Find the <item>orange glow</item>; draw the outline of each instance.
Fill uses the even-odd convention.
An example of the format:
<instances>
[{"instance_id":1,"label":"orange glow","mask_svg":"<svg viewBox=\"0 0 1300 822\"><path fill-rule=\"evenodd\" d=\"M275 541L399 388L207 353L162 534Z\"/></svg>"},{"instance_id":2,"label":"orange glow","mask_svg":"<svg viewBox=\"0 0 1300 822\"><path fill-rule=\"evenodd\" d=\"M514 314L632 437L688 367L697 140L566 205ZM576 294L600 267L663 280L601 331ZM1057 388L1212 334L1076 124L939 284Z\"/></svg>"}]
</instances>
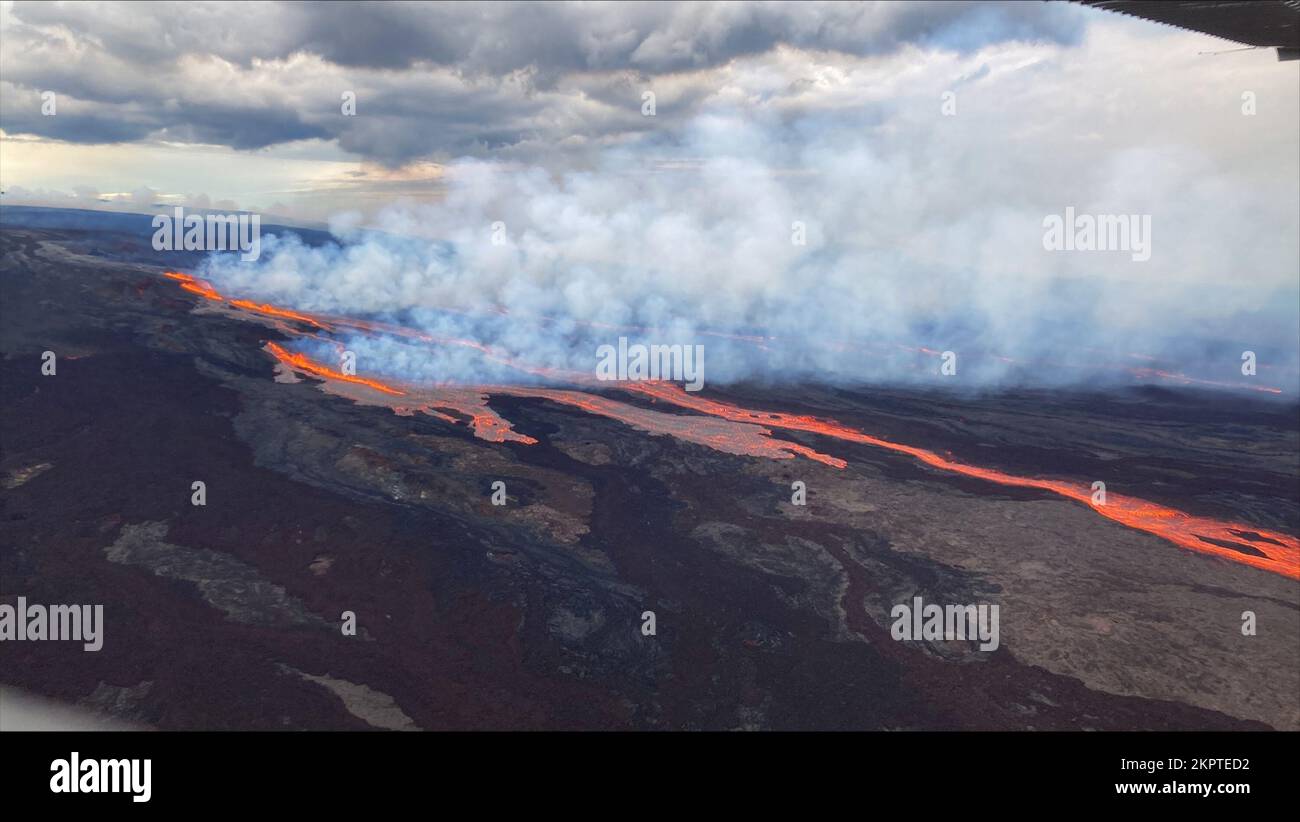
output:
<instances>
[{"instance_id":1,"label":"orange glow","mask_svg":"<svg viewBox=\"0 0 1300 822\"><path fill-rule=\"evenodd\" d=\"M1197 516L1132 497L1108 492L1106 504L1093 504L1090 486L1064 480L1020 476L961 463L935 452L875 437L840 423L811 416L751 410L686 392L676 384L661 382L622 382L610 387L704 415L661 414L584 391L507 386L402 390L382 382L346 374L270 342L266 349L287 367L316 377L365 387L389 396L412 397L412 404L392 407L399 413L409 413L412 408L455 422L443 409L467 417L476 437L495 442L513 441L531 445L537 440L518 433L486 404L489 394L503 394L548 400L622 422L637 429L701 444L727 453L779 459L802 456L836 468L845 468L848 462L803 445L771 437L772 429L797 431L904 454L932 468L1005 486L1043 490L1084 505L1121 525L1158 536L1183 548L1300 580L1300 538L1250 525ZM471 340L438 337L397 325L338 317L320 317L239 299L228 304L256 314L291 320L326 330L342 327L378 334L389 334L425 344L465 346L481 352L484 357L527 373L583 385L596 385L590 375L555 371L523 364L484 344ZM165 272L185 290L216 302L227 300L209 284L185 273ZM1199 384L1251 387L1200 380L1154 369L1133 369L1138 374ZM1259 554L1245 553L1217 543L1241 546ZM1279 394L1279 389L1259 387L1255 389ZM285 327L287 333L304 334L300 329ZM707 417L731 423L721 426Z\"/></svg>"},{"instance_id":2,"label":"orange glow","mask_svg":"<svg viewBox=\"0 0 1300 822\"><path fill-rule=\"evenodd\" d=\"M206 282L185 274L170 271L163 274L167 277L179 281L181 288L189 292L194 293L213 301L221 302L224 298Z\"/></svg>"},{"instance_id":3,"label":"orange glow","mask_svg":"<svg viewBox=\"0 0 1300 822\"><path fill-rule=\"evenodd\" d=\"M1156 504L1109 492L1104 505L1093 504L1091 487L1060 480L1024 477L956 462L930 451L874 437L836 422L807 416L751 411L689 394L673 383L645 382L621 385L624 390L639 392L684 408L733 420L813 433L908 455L934 468L1007 486L1041 489L1089 506L1094 512L1131 528L1156 535L1187 549L1216 556L1300 580L1300 538L1248 525L1195 516ZM1246 546L1264 555L1255 556L1205 541L1218 540Z\"/></svg>"},{"instance_id":4,"label":"orange glow","mask_svg":"<svg viewBox=\"0 0 1300 822\"><path fill-rule=\"evenodd\" d=\"M468 426L477 438L496 443L517 442L528 446L538 443L535 438L514 431L511 423L498 415L488 404L489 395L479 388L440 389L433 393L412 391L413 406L394 406L394 412L405 415L418 411L453 424L462 422L452 413L468 419Z\"/></svg>"},{"instance_id":5,"label":"orange glow","mask_svg":"<svg viewBox=\"0 0 1300 822\"><path fill-rule=\"evenodd\" d=\"M721 425L706 418L654 412L604 397L579 391L524 387L488 388L492 393L543 399L577 408L591 414L617 420L631 427L658 435L668 435L686 441L704 445L725 453L787 460L798 455L838 468L847 467L845 460L820 453L807 446L770 437L771 431L763 426L745 423Z\"/></svg>"},{"instance_id":6,"label":"orange glow","mask_svg":"<svg viewBox=\"0 0 1300 822\"><path fill-rule=\"evenodd\" d=\"M271 317L296 321L311 325L322 330L330 330L329 325L308 314L281 308L268 304L239 299L228 299L220 293L208 282L180 272L166 271L164 276L179 282L182 289L199 295L216 302L224 302L232 307Z\"/></svg>"},{"instance_id":7,"label":"orange glow","mask_svg":"<svg viewBox=\"0 0 1300 822\"><path fill-rule=\"evenodd\" d=\"M346 374L314 361L302 354L290 352L274 342L267 342L267 350L280 361L293 369L319 377L326 378L363 386L394 396L405 396L404 392L378 381Z\"/></svg>"},{"instance_id":8,"label":"orange glow","mask_svg":"<svg viewBox=\"0 0 1300 822\"><path fill-rule=\"evenodd\" d=\"M308 315L293 311L279 308L266 303L256 303L246 300L230 300L229 304L234 307L248 310L270 316L293 320L312 325L323 330L329 330L328 326Z\"/></svg>"},{"instance_id":9,"label":"orange glow","mask_svg":"<svg viewBox=\"0 0 1300 822\"><path fill-rule=\"evenodd\" d=\"M1247 389L1260 392L1280 395L1283 392L1279 388L1264 386L1244 385L1240 383L1215 381L1190 377L1180 373L1175 373L1159 369L1149 368L1126 369L1132 374L1140 378L1147 379L1154 377L1177 382L1186 385L1203 385L1217 387Z\"/></svg>"}]
</instances>

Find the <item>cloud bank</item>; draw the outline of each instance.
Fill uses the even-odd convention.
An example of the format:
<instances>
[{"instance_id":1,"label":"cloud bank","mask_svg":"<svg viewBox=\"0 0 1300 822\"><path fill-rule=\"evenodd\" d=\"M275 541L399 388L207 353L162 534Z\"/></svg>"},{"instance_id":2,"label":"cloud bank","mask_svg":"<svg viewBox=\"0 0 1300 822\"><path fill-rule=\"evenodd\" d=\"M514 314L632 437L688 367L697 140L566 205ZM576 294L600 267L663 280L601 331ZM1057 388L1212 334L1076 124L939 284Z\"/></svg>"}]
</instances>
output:
<instances>
[{"instance_id":1,"label":"cloud bank","mask_svg":"<svg viewBox=\"0 0 1300 822\"><path fill-rule=\"evenodd\" d=\"M222 145L247 151L302 140L331 140L361 158L396 165L418 158L443 158L515 148L525 156L563 140L602 145L638 135L651 127L638 114L642 90L658 79L664 108L687 120L716 90L714 71L737 60L788 48L857 57L894 54L905 48L936 48L967 54L990 44L1015 41L1073 44L1083 36L1083 10L1032 3L499 3L170 3L70 5L18 2L0 18L5 45L0 57L5 132L90 144L148 140ZM58 94L59 116L41 116L40 92ZM359 117L340 116L341 92L355 92Z\"/></svg>"}]
</instances>

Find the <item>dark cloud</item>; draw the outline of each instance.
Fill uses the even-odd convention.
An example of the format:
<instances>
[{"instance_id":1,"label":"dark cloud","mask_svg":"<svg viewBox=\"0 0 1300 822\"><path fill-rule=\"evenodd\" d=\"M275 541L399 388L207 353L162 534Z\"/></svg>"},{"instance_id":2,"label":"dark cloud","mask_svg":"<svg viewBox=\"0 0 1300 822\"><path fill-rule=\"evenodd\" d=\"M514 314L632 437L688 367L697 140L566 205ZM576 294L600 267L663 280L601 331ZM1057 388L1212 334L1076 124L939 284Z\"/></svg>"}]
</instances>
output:
<instances>
[{"instance_id":1,"label":"dark cloud","mask_svg":"<svg viewBox=\"0 0 1300 822\"><path fill-rule=\"evenodd\" d=\"M52 118L41 115L38 104L32 107L4 106L3 127L8 134L38 134L44 137L75 143L95 144L129 142L144 139L156 131L156 122L123 119L107 108L85 113L66 112Z\"/></svg>"},{"instance_id":2,"label":"dark cloud","mask_svg":"<svg viewBox=\"0 0 1300 822\"><path fill-rule=\"evenodd\" d=\"M1085 22L1081 10L1058 4L994 3L524 3L47 4L19 2L11 9L0 66L14 92L2 108L4 131L82 142L130 141L152 136L256 148L307 138L336 139L344 149L393 165L418 157L475 153L569 137L597 141L644 131L649 125L639 116L640 92L648 82L693 75L696 83L670 97L679 114L698 107L713 91L705 74L739 58L762 55L782 46L862 57L888 54L908 45L965 52L1008 40L1078 43ZM76 102L74 117L35 117L26 92L50 89ZM339 91L356 90L359 111L371 119L340 117Z\"/></svg>"},{"instance_id":3,"label":"dark cloud","mask_svg":"<svg viewBox=\"0 0 1300 822\"><path fill-rule=\"evenodd\" d=\"M11 134L33 134L74 143L93 144L130 142L151 138L176 142L224 145L239 149L258 149L293 140L332 137L326 129L306 123L293 111L227 105L219 102L208 104L177 103L172 105L93 103L71 96L55 97L56 112L52 117L42 113L40 95L32 91L16 91L7 95L2 107L4 131Z\"/></svg>"},{"instance_id":4,"label":"dark cloud","mask_svg":"<svg viewBox=\"0 0 1300 822\"><path fill-rule=\"evenodd\" d=\"M533 66L543 72L632 68L656 73L705 68L786 44L802 48L826 49L860 56L889 52L908 42L967 50L1010 39L1076 43L1083 28L1081 10L1035 3L894 2L890 3L794 2L716 3L625 2L599 3L420 3L326 2L273 4L209 3L156 3L89 7L80 5L19 2L14 5L13 16L32 25L57 26L120 57L162 61L178 52L211 54L237 62L283 58L299 52L315 53L340 66L401 69L422 61L496 74Z\"/></svg>"},{"instance_id":5,"label":"dark cloud","mask_svg":"<svg viewBox=\"0 0 1300 822\"><path fill-rule=\"evenodd\" d=\"M293 111L219 105L199 105L188 103L176 108L175 113L159 130L159 138L180 142L220 144L239 149L256 149L294 140L332 137L331 132L323 127L305 122Z\"/></svg>"}]
</instances>

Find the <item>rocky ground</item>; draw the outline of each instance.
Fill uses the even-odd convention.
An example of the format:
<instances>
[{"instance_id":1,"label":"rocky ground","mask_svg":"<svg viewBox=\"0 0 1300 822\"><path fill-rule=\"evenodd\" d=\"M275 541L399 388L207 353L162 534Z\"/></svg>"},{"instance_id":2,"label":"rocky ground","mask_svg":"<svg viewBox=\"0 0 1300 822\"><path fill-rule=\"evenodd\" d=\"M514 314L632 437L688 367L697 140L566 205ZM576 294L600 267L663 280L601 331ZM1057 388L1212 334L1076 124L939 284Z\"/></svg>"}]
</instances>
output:
<instances>
[{"instance_id":1,"label":"rocky ground","mask_svg":"<svg viewBox=\"0 0 1300 822\"><path fill-rule=\"evenodd\" d=\"M263 345L281 337L272 325L234 320L174 286L136 235L8 227L0 231L0 602L104 603L105 646L93 654L70 642L3 642L0 683L134 725L174 729L698 728L703 729L1300 729L1300 582L1179 547L1051 494L942 473L897 453L795 433L777 435L845 459L843 470L811 460L741 456L531 397L492 396L490 407L538 444L484 442L457 422L364 404L278 370ZM1017 392L975 396L922 391L740 386L709 394L748 406L831 417L869 432L1010 472L1073 478L1183 510L1294 534L1300 531L1300 421L1295 404L1229 393L1135 388L1111 393ZM895 642L889 610L917 595L934 602L999 604L1001 647L986 653L965 642ZM41 375L41 352L57 352L57 375ZM807 484L808 505L791 505L793 481ZM506 482L508 505L490 504L494 481ZM193 481L206 483L206 506L190 505ZM1242 612L1255 612L1257 634L1242 635ZM356 614L356 636L340 631L344 611ZM656 635L643 635L643 612L655 612ZM177 254L166 267L195 263Z\"/></svg>"}]
</instances>

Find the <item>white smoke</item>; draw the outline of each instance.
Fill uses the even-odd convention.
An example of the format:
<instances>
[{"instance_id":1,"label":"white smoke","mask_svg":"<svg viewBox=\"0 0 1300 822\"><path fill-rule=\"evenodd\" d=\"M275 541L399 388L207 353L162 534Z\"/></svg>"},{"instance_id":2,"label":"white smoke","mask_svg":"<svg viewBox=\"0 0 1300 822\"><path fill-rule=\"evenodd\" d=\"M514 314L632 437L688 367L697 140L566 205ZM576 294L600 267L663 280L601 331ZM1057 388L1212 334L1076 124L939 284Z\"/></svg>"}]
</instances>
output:
<instances>
[{"instance_id":1,"label":"white smoke","mask_svg":"<svg viewBox=\"0 0 1300 822\"><path fill-rule=\"evenodd\" d=\"M1079 140L1089 114L1062 105L1056 130L1026 137L989 108L1004 86L963 92L963 106L977 111L948 121L938 116L940 85L922 106L896 100L889 106L789 117L770 109L717 108L670 135L601 153L588 167L559 171L466 159L446 167L447 196L438 205L393 207L360 229L356 216L338 219L335 243L310 248L291 236L267 238L256 266L214 256L204 271L223 291L310 311L377 317L423 328L436 336L471 338L533 365L593 373L596 347L626 333L639 342L704 345L711 380L937 381L939 359L907 349L957 352L960 379L944 385L1049 384L1133 380L1123 367L1149 365L1131 354L1156 357L1162 367L1214 380L1238 380L1241 350L1255 350L1275 385L1295 394L1300 275L1296 160L1275 156L1243 171L1236 146L1163 133L1157 138ZM1152 259L1136 263L1127 252L1054 252L1043 249L1044 218L1071 206L1081 213L1151 215ZM370 369L412 378L473 383L523 378L465 348L413 349L373 340L348 340ZM719 334L771 336L764 349ZM1297 141L1294 132L1267 144L1269 152Z\"/></svg>"}]
</instances>

